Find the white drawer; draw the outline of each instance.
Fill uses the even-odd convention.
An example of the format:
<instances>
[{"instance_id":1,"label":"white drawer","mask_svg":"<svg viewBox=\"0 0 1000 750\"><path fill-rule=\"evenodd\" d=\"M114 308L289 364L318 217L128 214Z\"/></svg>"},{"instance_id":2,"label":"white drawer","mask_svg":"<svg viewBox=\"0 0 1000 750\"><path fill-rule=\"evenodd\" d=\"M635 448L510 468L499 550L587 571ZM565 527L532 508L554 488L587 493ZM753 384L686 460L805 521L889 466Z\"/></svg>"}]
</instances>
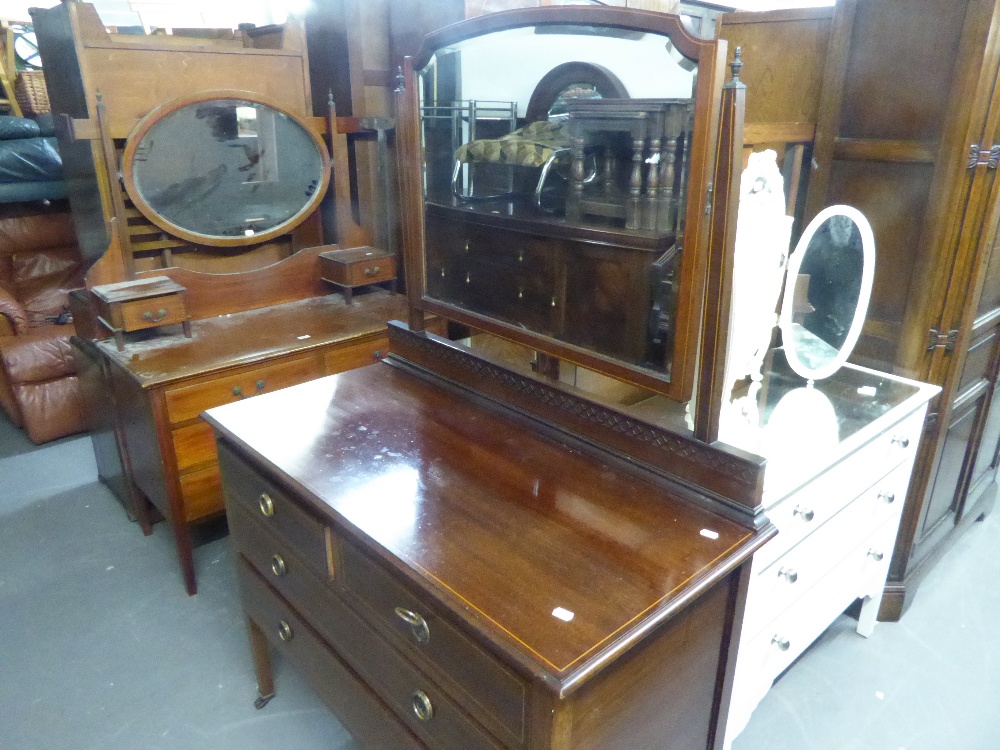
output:
<instances>
[{"instance_id":1,"label":"white drawer","mask_svg":"<svg viewBox=\"0 0 1000 750\"><path fill-rule=\"evenodd\" d=\"M755 560L755 575L750 584L743 631L753 636L765 624L789 607L810 588L815 585L868 536L876 529L887 523L894 525L898 524L912 464L908 462L877 482L785 553L766 566ZM765 560L771 557L765 554L767 547L780 541L780 534L758 553Z\"/></svg>"},{"instance_id":2,"label":"white drawer","mask_svg":"<svg viewBox=\"0 0 1000 750\"><path fill-rule=\"evenodd\" d=\"M771 564L834 516L855 498L901 464L905 465L907 477L915 454L923 423L924 409L917 412L877 437L807 484L769 508L766 515L779 530L779 534L757 554L756 564L763 567ZM900 507L906 496L906 481L895 490L895 506Z\"/></svg>"}]
</instances>

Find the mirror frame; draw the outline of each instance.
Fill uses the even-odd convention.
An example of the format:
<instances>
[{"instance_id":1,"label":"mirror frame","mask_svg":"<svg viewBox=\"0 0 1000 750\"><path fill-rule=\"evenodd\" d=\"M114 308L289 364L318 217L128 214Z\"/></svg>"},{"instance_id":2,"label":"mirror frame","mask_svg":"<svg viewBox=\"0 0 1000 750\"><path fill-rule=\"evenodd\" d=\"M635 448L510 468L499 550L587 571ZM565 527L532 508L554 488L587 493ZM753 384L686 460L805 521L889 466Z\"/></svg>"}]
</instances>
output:
<instances>
[{"instance_id":1,"label":"mirror frame","mask_svg":"<svg viewBox=\"0 0 1000 750\"><path fill-rule=\"evenodd\" d=\"M725 40L704 40L692 36L676 15L622 8L577 6L552 6L499 12L455 23L427 36L417 56L404 59L402 86L397 92L399 121L397 143L400 151L404 250L411 330L423 330L423 313L435 314L628 383L635 384L680 402L692 398L699 350L713 215L712 182L718 149L722 95L728 46ZM600 26L667 36L677 51L698 65L694 125L688 183L684 249L679 277L678 301L670 376L540 334L426 296L425 239L418 74L437 50L474 37L515 28L556 25Z\"/></svg>"},{"instance_id":2,"label":"mirror frame","mask_svg":"<svg viewBox=\"0 0 1000 750\"><path fill-rule=\"evenodd\" d=\"M790 257L786 277L779 322L786 359L794 372L804 378L812 381L824 379L834 374L849 358L860 336L865 320L873 286L875 259L875 239L870 223L860 210L847 205L834 205L824 209L810 221ZM811 370L790 346L793 309L795 293L795 280L799 274L803 259L815 234L829 218L839 215L849 217L859 229L863 251L861 284L858 301L852 322L845 339L836 356L825 366Z\"/></svg>"},{"instance_id":3,"label":"mirror frame","mask_svg":"<svg viewBox=\"0 0 1000 750\"><path fill-rule=\"evenodd\" d=\"M249 91L223 89L202 91L174 99L157 107L142 118L129 135L121 160L121 175L127 195L137 209L152 223L170 234L195 244L222 247L236 247L261 244L291 231L301 224L317 209L329 186L331 177L331 160L327 145L306 120L288 111L268 97ZM167 220L152 208L141 195L133 175L135 156L139 146L146 134L159 122L179 110L191 105L221 99L230 99L264 105L288 117L300 126L313 140L321 159L321 182L314 194L297 213L281 224L248 237L244 236L223 237L218 235L206 235L186 229Z\"/></svg>"}]
</instances>

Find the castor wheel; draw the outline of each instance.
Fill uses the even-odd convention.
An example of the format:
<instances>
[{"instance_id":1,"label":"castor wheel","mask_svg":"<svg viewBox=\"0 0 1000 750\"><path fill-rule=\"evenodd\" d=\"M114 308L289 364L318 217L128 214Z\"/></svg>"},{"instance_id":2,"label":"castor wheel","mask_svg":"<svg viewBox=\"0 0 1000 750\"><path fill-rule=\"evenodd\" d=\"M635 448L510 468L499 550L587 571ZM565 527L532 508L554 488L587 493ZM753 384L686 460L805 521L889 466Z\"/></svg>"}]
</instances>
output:
<instances>
[{"instance_id":1,"label":"castor wheel","mask_svg":"<svg viewBox=\"0 0 1000 750\"><path fill-rule=\"evenodd\" d=\"M259 710L265 707L274 696L274 692L270 694L265 696L259 694L254 703L255 709Z\"/></svg>"}]
</instances>

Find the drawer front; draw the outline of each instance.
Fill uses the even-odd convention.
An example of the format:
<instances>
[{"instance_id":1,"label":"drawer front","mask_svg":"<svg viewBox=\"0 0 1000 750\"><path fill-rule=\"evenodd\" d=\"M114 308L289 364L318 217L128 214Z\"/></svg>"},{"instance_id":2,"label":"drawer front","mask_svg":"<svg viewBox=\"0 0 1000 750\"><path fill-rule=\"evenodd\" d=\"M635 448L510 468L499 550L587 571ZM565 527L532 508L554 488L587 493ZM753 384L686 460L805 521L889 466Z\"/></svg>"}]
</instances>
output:
<instances>
[{"instance_id":1,"label":"drawer front","mask_svg":"<svg viewBox=\"0 0 1000 750\"><path fill-rule=\"evenodd\" d=\"M313 630L264 584L244 562L240 561L237 566L245 609L249 617L260 626L279 652L294 663L321 697L331 707L348 730L368 746L396 750L427 750L424 746L403 726L375 694L350 671ZM287 623L291 637L287 642L278 635L282 622Z\"/></svg>"},{"instance_id":2,"label":"drawer front","mask_svg":"<svg viewBox=\"0 0 1000 750\"><path fill-rule=\"evenodd\" d=\"M291 501L285 492L253 470L224 443L218 445L219 465L224 478L226 503L230 506L239 505L265 526L289 542L298 552L302 558L316 573L325 578L334 575L332 541L325 527Z\"/></svg>"},{"instance_id":3,"label":"drawer front","mask_svg":"<svg viewBox=\"0 0 1000 750\"><path fill-rule=\"evenodd\" d=\"M766 567L823 524L867 488L871 487L882 477L901 464L912 465L921 431L925 412L922 408L915 414L886 431L826 472L770 508L766 514L779 530L779 535L758 553L758 564ZM897 503L905 499L905 487L897 497Z\"/></svg>"},{"instance_id":4,"label":"drawer front","mask_svg":"<svg viewBox=\"0 0 1000 750\"><path fill-rule=\"evenodd\" d=\"M179 423L196 417L205 410L261 393L273 391L320 377L322 373L318 357L308 356L290 361L230 374L205 382L168 390L165 396L168 417L171 423Z\"/></svg>"},{"instance_id":5,"label":"drawer front","mask_svg":"<svg viewBox=\"0 0 1000 750\"><path fill-rule=\"evenodd\" d=\"M217 457L215 445L214 432L208 423L201 421L193 424L172 430L172 436L176 464L179 471L183 472L197 466L217 462Z\"/></svg>"},{"instance_id":6,"label":"drawer front","mask_svg":"<svg viewBox=\"0 0 1000 750\"><path fill-rule=\"evenodd\" d=\"M367 342L326 350L323 354L323 365L324 373L328 375L342 372L375 363L388 352L389 345L387 337L379 337Z\"/></svg>"},{"instance_id":7,"label":"drawer front","mask_svg":"<svg viewBox=\"0 0 1000 750\"><path fill-rule=\"evenodd\" d=\"M558 244L548 239L535 237L517 232L506 232L487 227L469 226L467 234L467 251L471 257L521 274L551 276L554 264L553 259L554 247Z\"/></svg>"},{"instance_id":8,"label":"drawer front","mask_svg":"<svg viewBox=\"0 0 1000 750\"><path fill-rule=\"evenodd\" d=\"M769 623L755 636L749 637L744 659L744 646L742 641L737 673L746 672L769 685L859 596L880 596L888 571L889 562L898 526L898 519L890 519L855 547L818 583L797 600L794 605ZM744 628L744 639L749 635Z\"/></svg>"},{"instance_id":9,"label":"drawer front","mask_svg":"<svg viewBox=\"0 0 1000 750\"><path fill-rule=\"evenodd\" d=\"M898 525L910 473L908 462L880 480L803 540L756 575L752 581L748 595L744 628L746 632L753 634L768 621L789 607L810 588L815 585L874 530L887 523Z\"/></svg>"},{"instance_id":10,"label":"drawer front","mask_svg":"<svg viewBox=\"0 0 1000 750\"><path fill-rule=\"evenodd\" d=\"M347 284L353 286L376 283L393 279L396 275L396 262L394 257L380 257L372 260L352 263L347 266Z\"/></svg>"},{"instance_id":11,"label":"drawer front","mask_svg":"<svg viewBox=\"0 0 1000 750\"><path fill-rule=\"evenodd\" d=\"M120 303L121 327L128 331L134 331L156 326L169 325L183 322L187 317L186 307L183 296L178 294L161 297Z\"/></svg>"},{"instance_id":12,"label":"drawer front","mask_svg":"<svg viewBox=\"0 0 1000 750\"><path fill-rule=\"evenodd\" d=\"M181 493L183 500L185 521L192 522L222 512L224 508L224 504L219 469L217 465L213 465L200 470L180 475L179 480Z\"/></svg>"},{"instance_id":13,"label":"drawer front","mask_svg":"<svg viewBox=\"0 0 1000 750\"><path fill-rule=\"evenodd\" d=\"M284 575L275 577L272 570L269 580L276 584L280 593L290 593L303 618L360 674L372 685L376 692L418 736L433 747L455 750L499 750L501 746L476 725L444 692L399 654L380 636L325 588L306 570L296 570L295 559L286 548L288 569ZM283 620L290 623L294 634L296 627L288 617L294 616L290 607L276 595L271 594L271 622ZM238 533L247 541L247 521L243 521ZM256 592L257 599L270 591Z\"/></svg>"},{"instance_id":14,"label":"drawer front","mask_svg":"<svg viewBox=\"0 0 1000 750\"><path fill-rule=\"evenodd\" d=\"M523 741L525 733L526 688L524 683L499 662L479 648L433 611L393 576L346 542L342 547L342 583L366 605L370 615L381 629L395 633L411 645L411 651L423 658L458 688L465 698L480 708L479 714L485 712L489 726L498 726L517 744Z\"/></svg>"}]
</instances>

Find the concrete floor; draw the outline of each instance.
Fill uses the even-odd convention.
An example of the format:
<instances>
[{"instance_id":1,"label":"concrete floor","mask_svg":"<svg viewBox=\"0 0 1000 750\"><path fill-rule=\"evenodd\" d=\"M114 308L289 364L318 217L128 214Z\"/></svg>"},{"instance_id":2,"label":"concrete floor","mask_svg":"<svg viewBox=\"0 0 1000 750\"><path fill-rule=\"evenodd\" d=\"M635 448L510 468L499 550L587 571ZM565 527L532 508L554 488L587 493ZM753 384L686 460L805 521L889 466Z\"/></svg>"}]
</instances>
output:
<instances>
[{"instance_id":1,"label":"concrete floor","mask_svg":"<svg viewBox=\"0 0 1000 750\"><path fill-rule=\"evenodd\" d=\"M170 532L160 523L147 539L97 479L88 438L71 438L35 449L0 416L0 707L0 750L356 750L349 736L289 666L275 659L277 697L260 712L251 706L256 690L236 588L230 541L225 537L195 549L200 594L185 596ZM900 624L881 624L869 641L854 634L851 620L843 617L784 675L759 708L732 750L999 750L1000 739L1000 652L995 639L1000 620L1000 522L997 514L975 527L923 584L912 608Z\"/></svg>"}]
</instances>

